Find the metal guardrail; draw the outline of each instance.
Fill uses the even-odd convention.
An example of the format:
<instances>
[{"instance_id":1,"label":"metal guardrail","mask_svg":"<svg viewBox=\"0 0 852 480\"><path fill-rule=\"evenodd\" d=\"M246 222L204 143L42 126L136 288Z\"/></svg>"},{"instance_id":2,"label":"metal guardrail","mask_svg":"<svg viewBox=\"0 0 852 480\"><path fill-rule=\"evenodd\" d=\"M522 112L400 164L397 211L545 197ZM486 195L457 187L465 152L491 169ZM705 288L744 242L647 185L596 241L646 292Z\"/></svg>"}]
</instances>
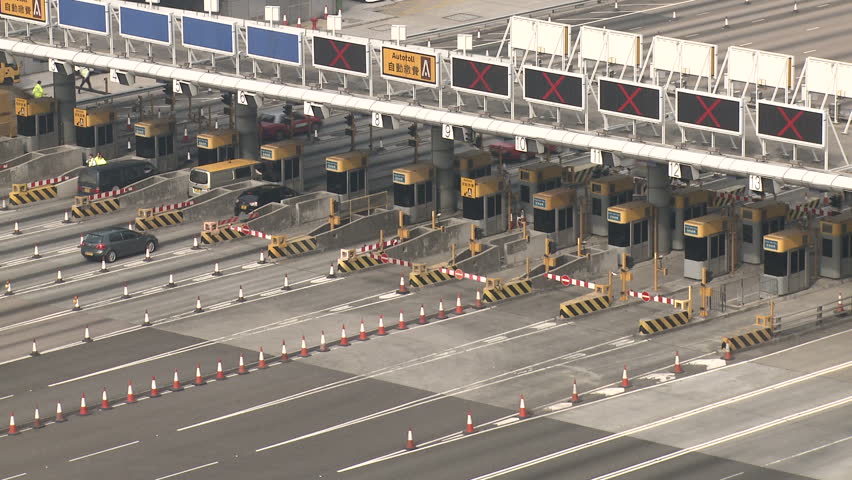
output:
<instances>
[{"instance_id":1,"label":"metal guardrail","mask_svg":"<svg viewBox=\"0 0 852 480\"><path fill-rule=\"evenodd\" d=\"M341 202L337 205L336 209L337 215L342 219L351 219L352 215L370 211L377 208L387 209L389 204L388 191L381 192L356 198Z\"/></svg>"},{"instance_id":2,"label":"metal guardrail","mask_svg":"<svg viewBox=\"0 0 852 480\"><path fill-rule=\"evenodd\" d=\"M841 297L835 301L790 314L782 315L776 315L773 324L773 332L776 334L784 334L798 329L815 328L821 327L825 321L830 320L847 317L852 319L852 295Z\"/></svg>"}]
</instances>

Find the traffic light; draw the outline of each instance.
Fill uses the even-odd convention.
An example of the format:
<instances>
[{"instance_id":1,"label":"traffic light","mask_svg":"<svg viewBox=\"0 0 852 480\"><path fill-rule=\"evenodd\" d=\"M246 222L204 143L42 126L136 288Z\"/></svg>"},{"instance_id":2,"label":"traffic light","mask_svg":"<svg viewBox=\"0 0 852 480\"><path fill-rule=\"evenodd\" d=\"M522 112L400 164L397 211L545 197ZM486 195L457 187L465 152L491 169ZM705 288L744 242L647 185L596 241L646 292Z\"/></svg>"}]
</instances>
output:
<instances>
[{"instance_id":1,"label":"traffic light","mask_svg":"<svg viewBox=\"0 0 852 480\"><path fill-rule=\"evenodd\" d=\"M165 99L165 105L174 105L174 93L173 88L171 84L166 84L162 86Z\"/></svg>"},{"instance_id":2,"label":"traffic light","mask_svg":"<svg viewBox=\"0 0 852 480\"><path fill-rule=\"evenodd\" d=\"M291 117L293 112L293 106L289 104L285 104L283 108L284 113L286 117Z\"/></svg>"},{"instance_id":3,"label":"traffic light","mask_svg":"<svg viewBox=\"0 0 852 480\"><path fill-rule=\"evenodd\" d=\"M411 137L408 141L408 145L412 147L415 147L418 143L417 125L415 124L414 124L410 126L409 125L408 130L409 136Z\"/></svg>"},{"instance_id":4,"label":"traffic light","mask_svg":"<svg viewBox=\"0 0 852 480\"><path fill-rule=\"evenodd\" d=\"M475 135L474 142L475 147L479 149L482 149L483 142L481 134L473 134Z\"/></svg>"},{"instance_id":5,"label":"traffic light","mask_svg":"<svg viewBox=\"0 0 852 480\"><path fill-rule=\"evenodd\" d=\"M344 119L346 123L347 127L345 130L345 134L352 137L355 133L355 121L354 116L350 113L345 116Z\"/></svg>"},{"instance_id":6,"label":"traffic light","mask_svg":"<svg viewBox=\"0 0 852 480\"><path fill-rule=\"evenodd\" d=\"M222 103L226 105L224 109L224 115L230 115L231 113L232 102L233 96L231 92L223 92L221 95L221 99Z\"/></svg>"}]
</instances>

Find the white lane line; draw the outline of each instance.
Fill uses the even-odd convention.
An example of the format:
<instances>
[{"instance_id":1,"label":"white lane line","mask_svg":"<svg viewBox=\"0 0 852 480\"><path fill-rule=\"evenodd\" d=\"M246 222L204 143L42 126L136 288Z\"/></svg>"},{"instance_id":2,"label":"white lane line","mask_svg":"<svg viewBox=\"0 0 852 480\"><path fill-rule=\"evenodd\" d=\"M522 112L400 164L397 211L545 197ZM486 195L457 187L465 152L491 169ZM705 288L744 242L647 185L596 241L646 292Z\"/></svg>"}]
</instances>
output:
<instances>
[{"instance_id":1,"label":"white lane line","mask_svg":"<svg viewBox=\"0 0 852 480\"><path fill-rule=\"evenodd\" d=\"M846 441L852 439L852 435L851 435L844 438L810 449L787 457L779 459L769 463L768 463L763 466L768 466L783 462L789 460L811 453L815 452Z\"/></svg>"},{"instance_id":2,"label":"white lane line","mask_svg":"<svg viewBox=\"0 0 852 480\"><path fill-rule=\"evenodd\" d=\"M220 462L217 461L195 467L171 474L156 478L155 480L163 480L181 475L187 473L205 468L216 465Z\"/></svg>"},{"instance_id":3,"label":"white lane line","mask_svg":"<svg viewBox=\"0 0 852 480\"><path fill-rule=\"evenodd\" d=\"M683 38L692 38L697 36L701 34L699 33L693 33L688 35L687 35Z\"/></svg>"},{"instance_id":4,"label":"white lane line","mask_svg":"<svg viewBox=\"0 0 852 480\"><path fill-rule=\"evenodd\" d=\"M812 31L816 30L820 28L819 26L814 26L816 27L811 27L806 29L806 31Z\"/></svg>"},{"instance_id":5,"label":"white lane line","mask_svg":"<svg viewBox=\"0 0 852 480\"><path fill-rule=\"evenodd\" d=\"M766 20L765 18L758 18L760 19L752 20L751 23L758 23L762 22Z\"/></svg>"},{"instance_id":6,"label":"white lane line","mask_svg":"<svg viewBox=\"0 0 852 480\"><path fill-rule=\"evenodd\" d=\"M745 429L708 441L659 457L597 477L591 480L607 480L618 477L695 452L751 435L755 433L804 418L821 412L852 403L852 395L841 399L789 415Z\"/></svg>"},{"instance_id":7,"label":"white lane line","mask_svg":"<svg viewBox=\"0 0 852 480\"><path fill-rule=\"evenodd\" d=\"M827 4L823 4L816 7L817 8L822 8L832 5L829 3L825 3Z\"/></svg>"},{"instance_id":8,"label":"white lane line","mask_svg":"<svg viewBox=\"0 0 852 480\"><path fill-rule=\"evenodd\" d=\"M710 11L703 11L705 12L700 12L695 15L696 16L702 16L710 13Z\"/></svg>"},{"instance_id":9,"label":"white lane line","mask_svg":"<svg viewBox=\"0 0 852 480\"><path fill-rule=\"evenodd\" d=\"M741 47L745 47L753 44L753 42L749 42L739 45Z\"/></svg>"},{"instance_id":10,"label":"white lane line","mask_svg":"<svg viewBox=\"0 0 852 480\"><path fill-rule=\"evenodd\" d=\"M98 455L130 446L140 443L140 440L135 441L113 447L109 448L89 454L74 458L68 460L69 463L77 461Z\"/></svg>"},{"instance_id":11,"label":"white lane line","mask_svg":"<svg viewBox=\"0 0 852 480\"><path fill-rule=\"evenodd\" d=\"M491 343L505 340L508 338L504 335L499 335L494 337L483 340L484 343Z\"/></svg>"},{"instance_id":12,"label":"white lane line","mask_svg":"<svg viewBox=\"0 0 852 480\"><path fill-rule=\"evenodd\" d=\"M817 51L815 50L817 49L814 49L810 50L803 52L803 54L809 54Z\"/></svg>"},{"instance_id":13,"label":"white lane line","mask_svg":"<svg viewBox=\"0 0 852 480\"><path fill-rule=\"evenodd\" d=\"M351 307L351 306L347 304L338 307L334 307L334 308L329 310L329 311L334 312L350 309Z\"/></svg>"},{"instance_id":14,"label":"white lane line","mask_svg":"<svg viewBox=\"0 0 852 480\"><path fill-rule=\"evenodd\" d=\"M510 424L519 421L520 419L516 417L512 417L501 420L497 422L495 422L495 425L501 426Z\"/></svg>"},{"instance_id":15,"label":"white lane line","mask_svg":"<svg viewBox=\"0 0 852 480\"><path fill-rule=\"evenodd\" d=\"M736 477L741 475L745 473L746 472L741 472L719 479L722 480L728 480Z\"/></svg>"},{"instance_id":16,"label":"white lane line","mask_svg":"<svg viewBox=\"0 0 852 480\"><path fill-rule=\"evenodd\" d=\"M14 394L12 394L2 397L0 397L0 400L3 400L14 397Z\"/></svg>"},{"instance_id":17,"label":"white lane line","mask_svg":"<svg viewBox=\"0 0 852 480\"><path fill-rule=\"evenodd\" d=\"M605 18L579 24L579 26L588 24L592 23L596 23L602 20L606 20L608 21L615 20L620 18L637 14L645 13L662 9L666 9L672 7L692 3L696 0L681 0L683 1L672 3L662 4L643 10L626 12L626 13L619 15L612 16Z\"/></svg>"},{"instance_id":18,"label":"white lane line","mask_svg":"<svg viewBox=\"0 0 852 480\"><path fill-rule=\"evenodd\" d=\"M15 475L7 477L0 479L1 480L10 480L22 477L27 475L27 473L22 473L20 474Z\"/></svg>"}]
</instances>

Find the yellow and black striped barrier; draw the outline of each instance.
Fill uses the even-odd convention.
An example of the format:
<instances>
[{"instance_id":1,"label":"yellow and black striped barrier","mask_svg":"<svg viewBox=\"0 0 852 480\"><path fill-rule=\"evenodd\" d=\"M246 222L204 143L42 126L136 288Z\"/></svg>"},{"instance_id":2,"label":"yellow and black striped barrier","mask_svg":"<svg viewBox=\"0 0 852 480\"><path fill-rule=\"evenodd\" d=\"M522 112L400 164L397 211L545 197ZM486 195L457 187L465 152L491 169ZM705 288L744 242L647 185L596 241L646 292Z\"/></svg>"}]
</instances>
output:
<instances>
[{"instance_id":1,"label":"yellow and black striped barrier","mask_svg":"<svg viewBox=\"0 0 852 480\"><path fill-rule=\"evenodd\" d=\"M813 198L795 207L790 209L787 214L788 220L796 220L807 217L809 211L817 209L821 207L823 203L822 198Z\"/></svg>"},{"instance_id":2,"label":"yellow and black striped barrier","mask_svg":"<svg viewBox=\"0 0 852 480\"><path fill-rule=\"evenodd\" d=\"M280 258L294 256L310 252L317 249L316 237L310 236L301 236L290 240L286 240L284 243L277 245L270 244L268 247L268 256L271 258Z\"/></svg>"},{"instance_id":3,"label":"yellow and black striped barrier","mask_svg":"<svg viewBox=\"0 0 852 480\"><path fill-rule=\"evenodd\" d=\"M183 222L184 218L182 211L172 211L146 217L137 217L134 222L135 229L142 231L166 227L169 226L176 225Z\"/></svg>"},{"instance_id":4,"label":"yellow and black striped barrier","mask_svg":"<svg viewBox=\"0 0 852 480\"><path fill-rule=\"evenodd\" d=\"M602 310L610 307L611 303L608 296L595 293L590 293L580 297L564 302L560 304L560 316L568 318L580 316Z\"/></svg>"},{"instance_id":5,"label":"yellow and black striped barrier","mask_svg":"<svg viewBox=\"0 0 852 480\"><path fill-rule=\"evenodd\" d=\"M338 259L337 270L344 273L348 273L382 264L382 262L378 259L368 255L352 256L347 260Z\"/></svg>"},{"instance_id":6,"label":"yellow and black striped barrier","mask_svg":"<svg viewBox=\"0 0 852 480\"><path fill-rule=\"evenodd\" d=\"M522 295L530 294L532 291L532 285L531 280L526 279L503 283L499 288L487 288L483 290L482 295L483 301L487 303L491 303Z\"/></svg>"},{"instance_id":7,"label":"yellow and black striped barrier","mask_svg":"<svg viewBox=\"0 0 852 480\"><path fill-rule=\"evenodd\" d=\"M118 210L120 205L118 199L105 199L96 202L92 202L85 205L76 205L71 207L71 213L74 218L80 218L89 217L114 212Z\"/></svg>"},{"instance_id":8,"label":"yellow and black striped barrier","mask_svg":"<svg viewBox=\"0 0 852 480\"><path fill-rule=\"evenodd\" d=\"M244 237L247 236L241 232L226 227L216 230L206 231L202 231L200 236L202 244L212 244Z\"/></svg>"},{"instance_id":9,"label":"yellow and black striped barrier","mask_svg":"<svg viewBox=\"0 0 852 480\"><path fill-rule=\"evenodd\" d=\"M755 328L755 329L729 337L722 337L721 349L725 349L726 344L729 346L731 351L741 350L750 347L768 342L773 338L772 328Z\"/></svg>"},{"instance_id":10,"label":"yellow and black striped barrier","mask_svg":"<svg viewBox=\"0 0 852 480\"><path fill-rule=\"evenodd\" d=\"M9 193L9 201L11 205L16 206L54 198L58 197L58 187L55 185L47 185L28 189L26 184L14 184L13 191Z\"/></svg>"},{"instance_id":11,"label":"yellow and black striped barrier","mask_svg":"<svg viewBox=\"0 0 852 480\"><path fill-rule=\"evenodd\" d=\"M639 333L645 335L655 334L667 330L686 325L690 319L689 311L681 311L658 318L647 320L641 320L639 323Z\"/></svg>"},{"instance_id":12,"label":"yellow and black striped barrier","mask_svg":"<svg viewBox=\"0 0 852 480\"><path fill-rule=\"evenodd\" d=\"M409 274L409 285L413 287L422 287L446 281L454 278L447 273L442 273L440 269L436 269L434 270L430 270L420 273L415 273L413 272Z\"/></svg>"}]
</instances>

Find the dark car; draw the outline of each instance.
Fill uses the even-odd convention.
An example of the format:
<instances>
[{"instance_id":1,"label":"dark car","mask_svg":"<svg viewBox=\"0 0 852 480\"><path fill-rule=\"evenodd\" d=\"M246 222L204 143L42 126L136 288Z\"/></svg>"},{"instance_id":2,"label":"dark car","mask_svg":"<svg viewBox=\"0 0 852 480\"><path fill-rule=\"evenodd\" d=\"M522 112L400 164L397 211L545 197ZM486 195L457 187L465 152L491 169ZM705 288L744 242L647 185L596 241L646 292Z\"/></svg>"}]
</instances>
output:
<instances>
[{"instance_id":1,"label":"dark car","mask_svg":"<svg viewBox=\"0 0 852 480\"><path fill-rule=\"evenodd\" d=\"M153 235L131 231L125 228L107 228L91 232L85 235L81 248L81 254L88 260L104 260L109 263L114 262L117 258L136 254L144 253L146 249L153 253L158 247L158 241Z\"/></svg>"},{"instance_id":2,"label":"dark car","mask_svg":"<svg viewBox=\"0 0 852 480\"><path fill-rule=\"evenodd\" d=\"M78 176L78 193L89 195L119 189L159 173L155 166L145 160L123 160L92 167L88 167L81 170Z\"/></svg>"},{"instance_id":3,"label":"dark car","mask_svg":"<svg viewBox=\"0 0 852 480\"><path fill-rule=\"evenodd\" d=\"M502 157L504 162L526 161L536 156L536 152L521 152L515 149L515 143L513 139L499 139L499 140L488 145L489 152L496 158L499 157L502 151ZM547 145L546 148L553 154L558 152L558 150L555 146Z\"/></svg>"},{"instance_id":4,"label":"dark car","mask_svg":"<svg viewBox=\"0 0 852 480\"><path fill-rule=\"evenodd\" d=\"M299 194L289 187L278 185L266 185L249 189L240 194L236 200L235 210L234 211L237 216L241 213L247 213L269 203L278 202L285 199L294 197Z\"/></svg>"}]
</instances>

